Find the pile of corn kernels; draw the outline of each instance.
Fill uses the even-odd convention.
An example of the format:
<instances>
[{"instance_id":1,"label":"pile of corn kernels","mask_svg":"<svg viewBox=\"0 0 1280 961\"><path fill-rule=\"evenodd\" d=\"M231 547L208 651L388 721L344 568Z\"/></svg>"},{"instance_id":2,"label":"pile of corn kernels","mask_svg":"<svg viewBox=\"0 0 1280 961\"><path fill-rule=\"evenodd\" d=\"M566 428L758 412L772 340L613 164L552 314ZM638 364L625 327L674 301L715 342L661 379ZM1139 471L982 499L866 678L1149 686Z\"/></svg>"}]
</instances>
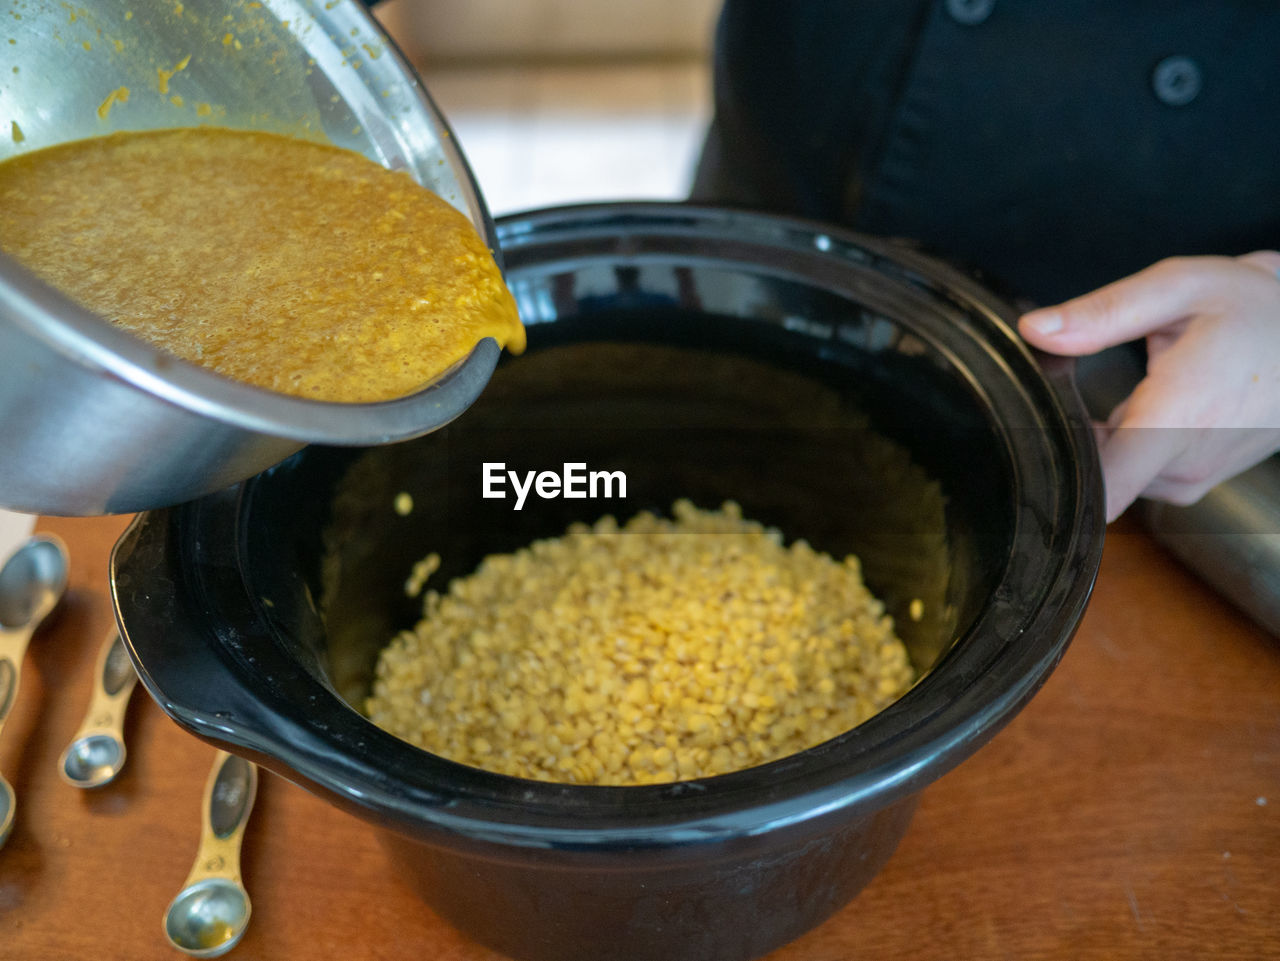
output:
<instances>
[{"instance_id":1,"label":"pile of corn kernels","mask_svg":"<svg viewBox=\"0 0 1280 961\"><path fill-rule=\"evenodd\" d=\"M843 733L900 697L915 675L882 604L865 588L856 556L839 561L800 541L785 547L780 533L743 518L736 504L705 512L682 500L669 520L643 512L621 527L610 517L506 555L490 555L471 576L454 580L446 593L427 592L422 620L383 650L366 711L375 724L437 755L495 772L555 782L620 785L670 782L727 773L790 755ZM434 556L418 567L416 585L439 563Z\"/></svg>"}]
</instances>

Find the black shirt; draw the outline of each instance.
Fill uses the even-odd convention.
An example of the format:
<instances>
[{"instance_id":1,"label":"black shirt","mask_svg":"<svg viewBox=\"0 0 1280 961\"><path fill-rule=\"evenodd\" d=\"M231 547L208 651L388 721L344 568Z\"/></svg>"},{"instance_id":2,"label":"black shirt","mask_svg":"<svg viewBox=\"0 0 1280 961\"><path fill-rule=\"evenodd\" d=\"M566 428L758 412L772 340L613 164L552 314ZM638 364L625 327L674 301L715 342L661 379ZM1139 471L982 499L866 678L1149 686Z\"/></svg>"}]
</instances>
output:
<instances>
[{"instance_id":1,"label":"black shirt","mask_svg":"<svg viewBox=\"0 0 1280 961\"><path fill-rule=\"evenodd\" d=\"M717 33L716 108L692 198L785 212L912 240L963 266L980 268L1008 291L1045 303L1085 292L1172 254L1234 254L1280 245L1280 2L1248 0L726 0Z\"/></svg>"}]
</instances>

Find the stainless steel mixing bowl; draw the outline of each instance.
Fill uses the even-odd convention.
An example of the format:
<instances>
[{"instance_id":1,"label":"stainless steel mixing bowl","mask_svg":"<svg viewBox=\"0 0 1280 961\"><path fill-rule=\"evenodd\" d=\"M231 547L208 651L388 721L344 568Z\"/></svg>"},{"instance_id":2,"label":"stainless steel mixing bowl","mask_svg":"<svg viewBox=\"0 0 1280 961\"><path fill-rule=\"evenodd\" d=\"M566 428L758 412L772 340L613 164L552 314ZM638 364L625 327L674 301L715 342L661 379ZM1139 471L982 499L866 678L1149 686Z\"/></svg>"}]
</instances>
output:
<instances>
[{"instance_id":1,"label":"stainless steel mixing bowl","mask_svg":"<svg viewBox=\"0 0 1280 961\"><path fill-rule=\"evenodd\" d=\"M492 222L449 128L416 76L365 9L354 0L101 0L76 6L28 0L0 0L0 158L72 140L119 131L211 124L321 138L413 175L464 213L496 251ZM329 404L280 395L221 378L139 342L41 282L9 258L0 255L0 506L27 512L74 515L128 512L186 501L255 474L309 443L375 445L420 435L444 425L469 406L488 381L500 351L490 339L435 384L411 396L384 403Z\"/></svg>"}]
</instances>

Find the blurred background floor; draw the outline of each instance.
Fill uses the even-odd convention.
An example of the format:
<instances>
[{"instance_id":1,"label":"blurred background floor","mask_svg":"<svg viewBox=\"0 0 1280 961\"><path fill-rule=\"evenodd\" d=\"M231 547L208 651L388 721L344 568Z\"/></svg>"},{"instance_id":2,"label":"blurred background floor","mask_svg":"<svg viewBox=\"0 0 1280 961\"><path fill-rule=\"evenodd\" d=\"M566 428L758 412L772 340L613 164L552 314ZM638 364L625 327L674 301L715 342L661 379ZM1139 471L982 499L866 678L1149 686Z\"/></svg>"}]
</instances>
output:
<instances>
[{"instance_id":1,"label":"blurred background floor","mask_svg":"<svg viewBox=\"0 0 1280 961\"><path fill-rule=\"evenodd\" d=\"M377 8L379 18L419 70L431 94L449 120L495 216L536 207L600 200L677 200L686 197L711 108L709 51L716 5L708 0L656 0L641 18L632 7L599 0L546 0L494 6L495 0L394 0Z\"/></svg>"}]
</instances>

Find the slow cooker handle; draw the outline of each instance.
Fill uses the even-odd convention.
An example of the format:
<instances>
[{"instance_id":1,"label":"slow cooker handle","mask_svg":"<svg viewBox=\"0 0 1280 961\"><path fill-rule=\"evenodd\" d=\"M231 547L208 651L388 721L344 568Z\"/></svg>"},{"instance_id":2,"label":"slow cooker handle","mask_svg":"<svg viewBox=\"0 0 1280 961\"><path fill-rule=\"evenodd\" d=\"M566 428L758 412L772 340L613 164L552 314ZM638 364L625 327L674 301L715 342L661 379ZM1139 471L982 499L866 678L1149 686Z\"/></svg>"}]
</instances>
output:
<instances>
[{"instance_id":1,"label":"slow cooker handle","mask_svg":"<svg viewBox=\"0 0 1280 961\"><path fill-rule=\"evenodd\" d=\"M331 794L339 805L352 809L364 807L356 793L344 790L349 783L378 784L378 775L356 761L339 758L307 724L308 718L293 718L270 697L270 684L253 691L229 664L235 646L228 637L209 638L219 620L198 580L179 560L184 519L183 507L140 513L115 543L110 558L110 590L121 637L143 686L171 718L196 737L251 760L314 791ZM441 798L423 787L414 790L413 803L440 803ZM212 496L234 498L234 489ZM262 662L269 661L269 652L264 650Z\"/></svg>"},{"instance_id":2,"label":"slow cooker handle","mask_svg":"<svg viewBox=\"0 0 1280 961\"><path fill-rule=\"evenodd\" d=\"M109 566L110 590L119 633L143 686L179 724L196 735L223 747L249 748L253 739L246 736L241 722L257 713L254 701L215 654L216 646L203 643L202 635L215 621L211 610L200 624L191 610L200 606L183 603L186 587L182 568L169 553L177 547L165 537L165 531L178 525L168 509L138 514L113 546ZM134 572L149 572L145 589Z\"/></svg>"}]
</instances>

